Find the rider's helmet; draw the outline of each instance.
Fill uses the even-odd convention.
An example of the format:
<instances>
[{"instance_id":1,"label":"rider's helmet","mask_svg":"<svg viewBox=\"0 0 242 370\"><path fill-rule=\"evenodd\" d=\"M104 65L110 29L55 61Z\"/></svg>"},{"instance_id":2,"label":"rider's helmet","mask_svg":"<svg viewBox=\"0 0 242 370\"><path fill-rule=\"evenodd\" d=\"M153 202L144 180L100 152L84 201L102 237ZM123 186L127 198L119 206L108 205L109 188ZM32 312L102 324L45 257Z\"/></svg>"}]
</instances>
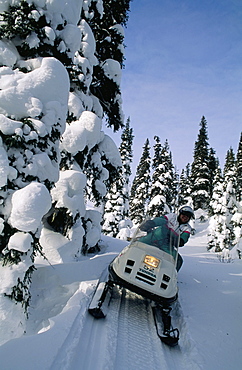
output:
<instances>
[{"instance_id":1,"label":"rider's helmet","mask_svg":"<svg viewBox=\"0 0 242 370\"><path fill-rule=\"evenodd\" d=\"M195 219L195 215L193 209L189 206L182 206L179 210L179 215L182 214L186 215L190 218L191 218Z\"/></svg>"}]
</instances>

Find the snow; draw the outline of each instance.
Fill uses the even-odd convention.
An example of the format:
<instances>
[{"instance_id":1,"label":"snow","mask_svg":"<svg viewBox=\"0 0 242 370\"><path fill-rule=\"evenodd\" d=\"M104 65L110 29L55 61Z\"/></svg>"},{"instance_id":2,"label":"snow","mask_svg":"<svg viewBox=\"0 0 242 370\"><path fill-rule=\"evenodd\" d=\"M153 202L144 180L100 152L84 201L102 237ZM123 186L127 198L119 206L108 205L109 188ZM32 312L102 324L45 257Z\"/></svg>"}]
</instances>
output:
<instances>
[{"instance_id":1,"label":"snow","mask_svg":"<svg viewBox=\"0 0 242 370\"><path fill-rule=\"evenodd\" d=\"M85 207L83 194L86 183L86 177L83 173L73 170L68 170L66 171L61 171L59 181L55 185L51 192L53 202L56 202L56 207L60 208L63 207L69 209L72 214L75 215L79 212L82 217L85 213Z\"/></svg>"},{"instance_id":2,"label":"snow","mask_svg":"<svg viewBox=\"0 0 242 370\"><path fill-rule=\"evenodd\" d=\"M83 111L78 121L74 121L69 125L68 125L63 135L62 143L61 145L63 149L70 153L74 155L80 151L83 151L86 146L90 149L94 147L97 144L103 139L104 135L103 131L101 131L102 122L100 118L92 112L88 111Z\"/></svg>"},{"instance_id":3,"label":"snow","mask_svg":"<svg viewBox=\"0 0 242 370\"><path fill-rule=\"evenodd\" d=\"M41 225L41 221L44 215L48 212L51 207L51 198L48 190L42 183L33 182L21 189L14 192L12 196L12 206L11 213L9 219L10 224L15 228L19 230L27 232L30 231L35 232L40 225Z\"/></svg>"},{"instance_id":4,"label":"snow","mask_svg":"<svg viewBox=\"0 0 242 370\"><path fill-rule=\"evenodd\" d=\"M3 114L0 114L0 131L5 135L9 135L14 134L16 130L21 128L23 125L23 123L19 121L16 121L4 116Z\"/></svg>"},{"instance_id":5,"label":"snow","mask_svg":"<svg viewBox=\"0 0 242 370\"><path fill-rule=\"evenodd\" d=\"M105 134L104 137L104 138L100 144L99 145L99 150L103 155L104 153L106 157L113 166L116 167L122 166L122 163L119 151L117 147L112 138Z\"/></svg>"},{"instance_id":6,"label":"snow","mask_svg":"<svg viewBox=\"0 0 242 370\"><path fill-rule=\"evenodd\" d=\"M105 76L117 83L119 85L121 81L121 70L120 63L112 59L106 59L102 66Z\"/></svg>"},{"instance_id":7,"label":"snow","mask_svg":"<svg viewBox=\"0 0 242 370\"><path fill-rule=\"evenodd\" d=\"M6 150L3 148L2 143L2 138L0 141L0 185L1 187L6 185L7 183L7 177L10 169L7 155Z\"/></svg>"},{"instance_id":8,"label":"snow","mask_svg":"<svg viewBox=\"0 0 242 370\"><path fill-rule=\"evenodd\" d=\"M7 116L14 116L17 120L25 116L29 116L35 119L43 111L44 115L42 119L46 126L52 127L52 123L59 119L64 131L65 125L66 104L68 100L69 82L68 73L62 64L55 58L50 57L48 58L41 58L25 61L21 61L21 67L25 67L32 70L28 73L21 72L17 69L13 70L7 67L0 67L0 98L1 104L0 109L0 113Z\"/></svg>"},{"instance_id":9,"label":"snow","mask_svg":"<svg viewBox=\"0 0 242 370\"><path fill-rule=\"evenodd\" d=\"M1 366L4 370L21 369L29 370L36 369L69 369L98 370L102 369L117 370L169 369L240 370L242 358L241 338L242 324L240 319L242 304L241 290L242 286L241 260L232 255L227 259L219 259L217 254L207 251L207 236L209 220L200 223L198 215L195 223L196 233L180 251L185 262L178 275L179 295L179 303L173 308L175 324L180 328L180 339L178 347L170 348L160 342L156 334L149 304L140 297L126 291L121 294L117 289L112 299L106 319L96 321L86 311L98 279L113 258L127 245L126 241L102 236L102 249L98 255L82 256L77 261L74 257L76 248L72 242L48 229L42 231L41 242L49 262L37 257L37 269L33 275L31 290L32 296L28 321L24 320L18 305L6 299L0 308L1 325L0 323L1 341L0 352ZM23 247L28 244L23 241Z\"/></svg>"},{"instance_id":10,"label":"snow","mask_svg":"<svg viewBox=\"0 0 242 370\"><path fill-rule=\"evenodd\" d=\"M83 257L80 253L84 236L87 245L95 246L101 235L101 213L86 206L84 195L87 179L76 165L60 173L58 167L59 145L43 152L30 143L53 133L53 128L63 135L61 141L62 149L73 155L85 149L97 148L91 159L91 165L100 171L100 178L95 183L97 191L104 196L106 191L104 182L108 177L108 172L101 164L105 160L115 167L122 166L120 154L114 141L101 130L103 111L98 98L80 91L69 92L70 83L67 71L60 61L50 57L24 60L19 54L14 43L3 38L0 42L0 87L0 129L2 134L22 139L26 145L21 152L4 144L0 137L0 187L4 187L12 180L16 180L7 193L1 192L1 204L0 233L8 221L14 229L7 246L12 256L17 251L21 252L21 261L16 265L0 266L0 352L2 369L72 369L99 370L148 369L216 369L240 368L242 358L240 340L242 325L240 318L241 308L241 260L225 251L217 258L216 254L206 251L208 221L195 225L197 233L182 250L184 266L179 274L179 302L174 310L174 319L181 332L180 346L172 350L161 344L156 334L150 306L147 301L127 291L115 291L106 320L97 321L87 314L87 308L98 280L110 262L127 244L124 240L135 231L127 227L129 220L123 220L117 239L102 236L100 254ZM58 37L61 41L59 51L66 52L80 69L79 79L88 90L92 79L93 66L97 64L95 39L87 20L79 21L82 9L89 20L93 18L95 9L103 16L103 0L26 0L30 4L35 4L38 10L32 12L31 17L37 21L44 13L49 25L43 28L46 36L45 42L53 45ZM41 255L35 258L36 269L32 277L29 317L25 317L23 307L5 296L12 293L12 287L24 279L27 269L33 267L31 252L33 248L33 238L39 235L46 261ZM56 207L64 207L74 216L79 214L80 218L65 238L40 223L50 209L52 200ZM106 77L120 85L121 71L120 65L116 60L106 59L101 66ZM19 172L26 177L36 177L41 182L56 182L50 194L45 186L38 182L27 183L17 177ZM41 41L33 31L26 39L30 48L35 48ZM8 6L20 4L21 0L2 0L0 4L0 12L7 10ZM66 125L67 103L76 120ZM115 24L111 29L123 36L123 27ZM56 151L57 160L50 160ZM24 117L28 117L28 123L21 122ZM236 238L241 235L237 225ZM240 223L236 215L233 222ZM85 218L85 231L81 222ZM115 99L122 102L119 94Z\"/></svg>"},{"instance_id":11,"label":"snow","mask_svg":"<svg viewBox=\"0 0 242 370\"><path fill-rule=\"evenodd\" d=\"M33 243L33 239L30 234L21 232L17 232L9 238L8 247L9 250L14 249L12 250L17 250L24 253L30 250L31 244L32 241Z\"/></svg>"},{"instance_id":12,"label":"snow","mask_svg":"<svg viewBox=\"0 0 242 370\"><path fill-rule=\"evenodd\" d=\"M19 56L16 47L8 40L0 40L0 65L6 65L10 67L14 67L13 66L16 62Z\"/></svg>"}]
</instances>

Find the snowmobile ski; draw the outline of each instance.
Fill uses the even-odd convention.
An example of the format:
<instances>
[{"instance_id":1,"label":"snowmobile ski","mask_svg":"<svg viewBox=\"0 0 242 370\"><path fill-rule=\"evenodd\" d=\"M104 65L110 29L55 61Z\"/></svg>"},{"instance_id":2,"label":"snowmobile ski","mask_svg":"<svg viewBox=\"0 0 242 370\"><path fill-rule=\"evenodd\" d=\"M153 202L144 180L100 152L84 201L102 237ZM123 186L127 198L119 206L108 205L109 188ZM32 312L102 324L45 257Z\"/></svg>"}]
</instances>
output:
<instances>
[{"instance_id":1,"label":"snowmobile ski","mask_svg":"<svg viewBox=\"0 0 242 370\"><path fill-rule=\"evenodd\" d=\"M171 325L171 317L170 315L171 307L163 307L159 305L155 305L153 308L153 313L156 327L157 333L162 342L172 347L177 345L179 340L179 332L177 328L174 329Z\"/></svg>"},{"instance_id":2,"label":"snowmobile ski","mask_svg":"<svg viewBox=\"0 0 242 370\"><path fill-rule=\"evenodd\" d=\"M110 282L109 281L107 282L103 281L98 283L96 289L89 306L88 310L91 315L96 318L105 318L107 314L108 308L111 298L112 290L112 286Z\"/></svg>"},{"instance_id":3,"label":"snowmobile ski","mask_svg":"<svg viewBox=\"0 0 242 370\"><path fill-rule=\"evenodd\" d=\"M107 268L105 268L102 273L100 277L97 285L94 292L93 296L89 305L88 312L94 317L99 319L100 318L105 318L107 314L108 308L111 298L113 285L111 281L109 279L109 273Z\"/></svg>"}]
</instances>

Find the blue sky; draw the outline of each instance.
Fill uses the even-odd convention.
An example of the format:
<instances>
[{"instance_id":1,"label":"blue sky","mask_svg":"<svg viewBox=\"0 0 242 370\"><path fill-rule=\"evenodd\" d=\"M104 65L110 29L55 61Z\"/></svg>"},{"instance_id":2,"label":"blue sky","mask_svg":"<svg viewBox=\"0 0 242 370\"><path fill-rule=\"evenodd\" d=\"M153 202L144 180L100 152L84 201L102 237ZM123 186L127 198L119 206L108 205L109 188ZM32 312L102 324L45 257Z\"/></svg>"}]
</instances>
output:
<instances>
[{"instance_id":1,"label":"blue sky","mask_svg":"<svg viewBox=\"0 0 242 370\"><path fill-rule=\"evenodd\" d=\"M194 144L197 139L201 118L204 114L208 124L209 145L214 148L222 166L227 150L232 146L236 154L242 126L242 0L132 0L131 5L131 10L125 34L125 68L122 75L122 95L125 120L130 117L135 136L134 143L134 166L137 166L146 137L150 139L151 147L154 143L153 138L156 135L160 137L162 144L167 138L173 155L173 162L180 170L193 161L193 154Z\"/></svg>"}]
</instances>

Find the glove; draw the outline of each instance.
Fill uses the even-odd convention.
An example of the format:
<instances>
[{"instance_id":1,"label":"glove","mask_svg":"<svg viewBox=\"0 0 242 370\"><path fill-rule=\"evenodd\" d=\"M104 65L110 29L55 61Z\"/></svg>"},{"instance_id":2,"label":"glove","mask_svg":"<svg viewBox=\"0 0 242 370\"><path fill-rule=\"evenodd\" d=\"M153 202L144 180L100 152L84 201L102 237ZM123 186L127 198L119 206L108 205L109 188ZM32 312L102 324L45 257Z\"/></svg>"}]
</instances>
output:
<instances>
[{"instance_id":1,"label":"glove","mask_svg":"<svg viewBox=\"0 0 242 370\"><path fill-rule=\"evenodd\" d=\"M196 229L192 228L191 231L191 235L195 235L196 233Z\"/></svg>"},{"instance_id":2,"label":"glove","mask_svg":"<svg viewBox=\"0 0 242 370\"><path fill-rule=\"evenodd\" d=\"M152 220L148 220L146 221L140 226L140 230L148 232L150 232L152 228L154 228L156 225L154 221Z\"/></svg>"}]
</instances>

